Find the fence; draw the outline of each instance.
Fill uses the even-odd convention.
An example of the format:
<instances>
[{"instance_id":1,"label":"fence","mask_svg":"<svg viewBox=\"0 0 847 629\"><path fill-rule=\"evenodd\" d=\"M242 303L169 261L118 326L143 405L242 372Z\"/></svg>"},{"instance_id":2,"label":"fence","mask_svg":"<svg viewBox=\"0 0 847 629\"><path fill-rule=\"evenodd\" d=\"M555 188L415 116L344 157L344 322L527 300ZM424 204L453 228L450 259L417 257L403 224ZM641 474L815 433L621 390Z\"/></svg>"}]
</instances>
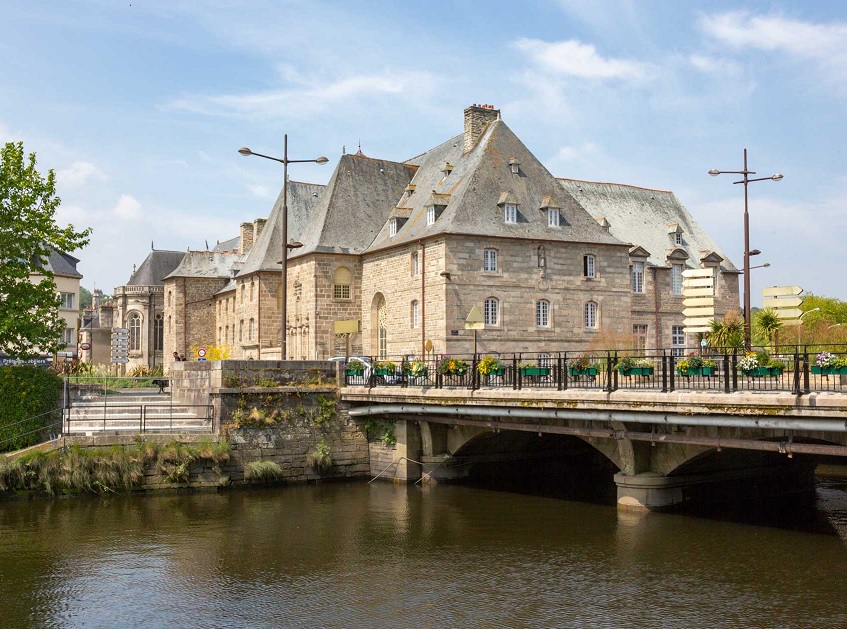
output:
<instances>
[{"instance_id":1,"label":"fence","mask_svg":"<svg viewBox=\"0 0 847 629\"><path fill-rule=\"evenodd\" d=\"M591 352L554 352L487 355L432 355L422 358L403 357L370 359L364 368L353 359L344 366L345 381L348 386L457 387L474 390L484 387L520 389L592 389L610 392L621 389L639 389L669 392L680 390L751 391L785 391L799 395L819 391L841 392L847 389L847 354L842 346L817 346L788 346L774 348L773 355L747 354L742 350L718 348L675 348L656 351L632 350L607 350Z\"/></svg>"}]
</instances>

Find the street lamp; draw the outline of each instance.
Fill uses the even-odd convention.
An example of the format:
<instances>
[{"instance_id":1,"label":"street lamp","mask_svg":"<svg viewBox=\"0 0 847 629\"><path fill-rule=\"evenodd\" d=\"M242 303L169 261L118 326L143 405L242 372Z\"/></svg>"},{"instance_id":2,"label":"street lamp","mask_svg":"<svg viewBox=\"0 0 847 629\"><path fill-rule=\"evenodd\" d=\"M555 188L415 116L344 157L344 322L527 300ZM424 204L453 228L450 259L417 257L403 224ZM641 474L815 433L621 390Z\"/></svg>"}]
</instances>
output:
<instances>
[{"instance_id":1,"label":"street lamp","mask_svg":"<svg viewBox=\"0 0 847 629\"><path fill-rule=\"evenodd\" d=\"M288 182L287 169L288 163L315 163L321 165L325 164L330 160L322 156L316 159L300 160L293 160L288 158L287 147L287 134L284 134L284 155L282 159L254 152L249 147L243 147L237 150L242 156L256 156L282 163L284 167L283 203L281 222L281 248L282 260L280 261L281 267L281 343L280 360L286 360L287 349L287 250L302 247L302 243L296 242L288 244L287 221L288 216L287 195Z\"/></svg>"},{"instance_id":2,"label":"street lamp","mask_svg":"<svg viewBox=\"0 0 847 629\"><path fill-rule=\"evenodd\" d=\"M751 265L750 270L751 270L759 268L768 268L770 265L770 263L763 263L765 264L752 266ZM742 273L743 275L743 270Z\"/></svg>"},{"instance_id":3,"label":"street lamp","mask_svg":"<svg viewBox=\"0 0 847 629\"><path fill-rule=\"evenodd\" d=\"M802 325L802 320L804 316L812 312L820 311L820 307L817 307L804 312L798 318L799 322L798 327L798 336L797 345L800 346L800 340Z\"/></svg>"},{"instance_id":4,"label":"street lamp","mask_svg":"<svg viewBox=\"0 0 847 629\"><path fill-rule=\"evenodd\" d=\"M757 178L750 179L748 176L757 172L748 170L747 163L747 149L745 148L743 154L743 171L723 171L715 169L709 170L708 174L715 176L722 174L739 174L743 176L742 180L733 182L733 184L744 184L744 308L745 330L745 346L748 350L751 345L750 278L750 256L761 252L757 250L751 251L749 245L749 228L748 195L747 187L749 182L769 180L778 181L784 178L782 174L775 174L769 177Z\"/></svg>"}]
</instances>

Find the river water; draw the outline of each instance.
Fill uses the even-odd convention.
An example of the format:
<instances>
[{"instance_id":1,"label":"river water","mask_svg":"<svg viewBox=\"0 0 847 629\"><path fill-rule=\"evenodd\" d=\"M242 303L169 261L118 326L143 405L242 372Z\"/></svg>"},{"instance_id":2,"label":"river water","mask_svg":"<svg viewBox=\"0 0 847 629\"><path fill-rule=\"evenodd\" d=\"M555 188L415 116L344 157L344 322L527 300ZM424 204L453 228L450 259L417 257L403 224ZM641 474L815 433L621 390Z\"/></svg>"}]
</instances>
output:
<instances>
[{"instance_id":1,"label":"river water","mask_svg":"<svg viewBox=\"0 0 847 629\"><path fill-rule=\"evenodd\" d=\"M847 481L820 480L816 507L793 519L781 513L776 526L765 514L720 519L667 514L627 515L610 506L456 486L415 487L380 483L331 484L186 495L159 495L0 502L0 627L682 627L847 627Z\"/></svg>"}]
</instances>

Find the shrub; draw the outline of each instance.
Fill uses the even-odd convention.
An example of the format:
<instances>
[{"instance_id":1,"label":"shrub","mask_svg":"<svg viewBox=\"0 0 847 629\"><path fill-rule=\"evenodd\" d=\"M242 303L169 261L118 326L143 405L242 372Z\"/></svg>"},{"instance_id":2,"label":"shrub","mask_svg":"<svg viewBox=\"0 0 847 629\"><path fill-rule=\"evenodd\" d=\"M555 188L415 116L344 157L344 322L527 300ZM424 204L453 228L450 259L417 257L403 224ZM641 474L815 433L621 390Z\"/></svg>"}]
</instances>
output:
<instances>
[{"instance_id":1,"label":"shrub","mask_svg":"<svg viewBox=\"0 0 847 629\"><path fill-rule=\"evenodd\" d=\"M330 471L333 465L330 448L326 441L323 439L307 454L307 463L314 472L320 474Z\"/></svg>"},{"instance_id":2,"label":"shrub","mask_svg":"<svg viewBox=\"0 0 847 629\"><path fill-rule=\"evenodd\" d=\"M50 412L58 409L61 395L62 381L58 376L33 366L21 366L0 367L0 451L17 450L42 441L38 432L59 418Z\"/></svg>"},{"instance_id":3,"label":"shrub","mask_svg":"<svg viewBox=\"0 0 847 629\"><path fill-rule=\"evenodd\" d=\"M466 361L448 356L444 356L438 363L437 368L437 373L444 375L465 375L468 369L468 364Z\"/></svg>"},{"instance_id":4,"label":"shrub","mask_svg":"<svg viewBox=\"0 0 847 629\"><path fill-rule=\"evenodd\" d=\"M414 360L408 365L407 370L409 374L414 377L421 377L427 374L427 368L425 362L421 360Z\"/></svg>"},{"instance_id":5,"label":"shrub","mask_svg":"<svg viewBox=\"0 0 847 629\"><path fill-rule=\"evenodd\" d=\"M283 470L278 464L272 461L253 461L246 464L244 470L244 476L245 480L254 481L259 481L268 482L276 480L283 476Z\"/></svg>"},{"instance_id":6,"label":"shrub","mask_svg":"<svg viewBox=\"0 0 847 629\"><path fill-rule=\"evenodd\" d=\"M503 368L503 363L495 357L490 355L485 355L477 364L477 371L482 375L489 375Z\"/></svg>"},{"instance_id":7,"label":"shrub","mask_svg":"<svg viewBox=\"0 0 847 629\"><path fill-rule=\"evenodd\" d=\"M374 369L378 371L385 371L394 372L396 367L395 363L391 361L387 360L382 360L375 363Z\"/></svg>"}]
</instances>

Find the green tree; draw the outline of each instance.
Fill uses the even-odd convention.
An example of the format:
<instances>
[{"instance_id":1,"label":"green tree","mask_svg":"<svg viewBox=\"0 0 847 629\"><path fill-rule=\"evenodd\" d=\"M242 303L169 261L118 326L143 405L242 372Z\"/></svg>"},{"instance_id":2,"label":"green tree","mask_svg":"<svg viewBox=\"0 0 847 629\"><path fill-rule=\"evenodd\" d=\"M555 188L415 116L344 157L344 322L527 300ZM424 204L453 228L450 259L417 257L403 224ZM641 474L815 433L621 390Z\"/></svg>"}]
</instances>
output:
<instances>
[{"instance_id":1,"label":"green tree","mask_svg":"<svg viewBox=\"0 0 847 629\"><path fill-rule=\"evenodd\" d=\"M80 311L84 311L88 307L92 305L92 294L89 290L82 286L80 286L80 290L79 307Z\"/></svg>"},{"instance_id":2,"label":"green tree","mask_svg":"<svg viewBox=\"0 0 847 629\"><path fill-rule=\"evenodd\" d=\"M754 320L754 327L759 336L764 340L765 344L775 348L778 333L782 326L782 321L777 315L776 311L771 308L766 308L755 311Z\"/></svg>"},{"instance_id":3,"label":"green tree","mask_svg":"<svg viewBox=\"0 0 847 629\"><path fill-rule=\"evenodd\" d=\"M710 322L711 331L709 332L708 341L709 346L718 349L741 349L744 345L744 320L737 311L730 311L719 321L713 318Z\"/></svg>"},{"instance_id":4,"label":"green tree","mask_svg":"<svg viewBox=\"0 0 847 629\"><path fill-rule=\"evenodd\" d=\"M58 314L59 299L56 291L54 277L45 264L51 250L69 253L86 245L89 241L90 229L75 231L72 225L60 229L55 220L55 213L62 200L56 195L54 171L49 170L45 179L36 169L36 157L33 152L25 158L23 143L9 143L0 148L0 350L20 358L33 358L41 351L54 352L61 348L60 336L65 324Z\"/></svg>"}]
</instances>

